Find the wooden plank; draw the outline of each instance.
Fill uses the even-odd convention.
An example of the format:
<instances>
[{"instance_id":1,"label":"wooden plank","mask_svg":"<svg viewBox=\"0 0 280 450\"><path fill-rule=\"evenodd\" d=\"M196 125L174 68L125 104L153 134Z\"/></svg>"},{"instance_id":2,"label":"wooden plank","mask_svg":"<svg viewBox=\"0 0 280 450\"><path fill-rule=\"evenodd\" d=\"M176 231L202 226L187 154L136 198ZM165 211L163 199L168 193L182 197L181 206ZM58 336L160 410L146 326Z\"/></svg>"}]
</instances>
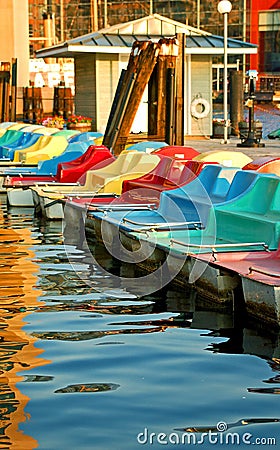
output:
<instances>
[{"instance_id":1,"label":"wooden plank","mask_svg":"<svg viewBox=\"0 0 280 450\"><path fill-rule=\"evenodd\" d=\"M184 145L184 89L185 67L185 55L186 35L180 32L177 36L179 47L177 66L176 89L176 109L175 132L175 145Z\"/></svg>"},{"instance_id":2,"label":"wooden plank","mask_svg":"<svg viewBox=\"0 0 280 450\"><path fill-rule=\"evenodd\" d=\"M165 130L165 134L166 138L165 141L170 145L174 145L175 141L175 68L168 68L166 72L166 111Z\"/></svg>"},{"instance_id":3,"label":"wooden plank","mask_svg":"<svg viewBox=\"0 0 280 450\"><path fill-rule=\"evenodd\" d=\"M146 41L142 42L138 42L133 46L128 65L128 73L131 72L135 73L135 80L128 100L123 115L115 141L114 150L114 154L118 154L124 149L126 140L129 134L138 108L140 104L143 93L152 73L157 60L157 58L159 51L159 45L150 41Z\"/></svg>"},{"instance_id":4,"label":"wooden plank","mask_svg":"<svg viewBox=\"0 0 280 450\"><path fill-rule=\"evenodd\" d=\"M132 48L126 71L122 76L118 86L112 106L103 141L103 144L110 147L117 156L124 149L127 142L133 140L130 132L145 89L149 82L149 111L152 116L152 125L149 125L148 134L148 141L152 135L154 139L162 141L166 140L166 129L167 71L171 69L173 79L175 75L178 45L176 39L162 39L158 42L147 41L135 42ZM168 134L173 144L174 138L175 110L174 97L175 85L173 82L172 89L169 94L169 110L169 114Z\"/></svg>"}]
</instances>

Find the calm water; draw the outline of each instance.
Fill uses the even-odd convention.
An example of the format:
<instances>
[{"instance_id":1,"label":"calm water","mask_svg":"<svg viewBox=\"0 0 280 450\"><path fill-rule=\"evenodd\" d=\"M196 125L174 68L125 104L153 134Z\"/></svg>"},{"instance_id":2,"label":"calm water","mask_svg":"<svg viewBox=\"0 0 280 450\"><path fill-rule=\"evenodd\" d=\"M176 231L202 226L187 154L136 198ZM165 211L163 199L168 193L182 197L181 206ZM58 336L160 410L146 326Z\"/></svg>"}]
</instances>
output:
<instances>
[{"instance_id":1,"label":"calm water","mask_svg":"<svg viewBox=\"0 0 280 450\"><path fill-rule=\"evenodd\" d=\"M43 450L133 450L143 448L184 448L188 447L217 448L236 447L246 449L249 444L276 447L280 442L280 360L279 334L246 322L243 317L224 311L216 311L193 293L184 293L168 288L138 299L115 281L128 270L119 266L107 256L102 248L97 246L96 251L105 268L116 276L114 281L97 266L91 265L86 251L73 240L65 242L60 223L45 223L34 217L32 209L7 209L4 194L0 200L1 341L0 347L1 395L1 423L0 448L26 450L38 448Z\"/></svg>"},{"instance_id":2,"label":"calm water","mask_svg":"<svg viewBox=\"0 0 280 450\"><path fill-rule=\"evenodd\" d=\"M262 138L266 139L269 133L280 128L280 109L279 109L271 104L261 103L255 105L254 112L254 116L255 120L260 120L263 125L263 133ZM223 118L223 104L214 104L214 117ZM249 109L245 107L244 112L244 118L248 118Z\"/></svg>"}]
</instances>

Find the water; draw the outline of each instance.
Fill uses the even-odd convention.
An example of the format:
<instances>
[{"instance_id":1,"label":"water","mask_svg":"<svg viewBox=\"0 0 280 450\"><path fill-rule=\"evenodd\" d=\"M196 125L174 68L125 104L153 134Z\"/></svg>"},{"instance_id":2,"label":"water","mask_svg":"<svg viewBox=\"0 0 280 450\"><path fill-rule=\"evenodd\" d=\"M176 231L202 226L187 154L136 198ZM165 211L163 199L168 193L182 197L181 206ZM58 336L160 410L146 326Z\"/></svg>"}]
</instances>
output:
<instances>
[{"instance_id":1,"label":"water","mask_svg":"<svg viewBox=\"0 0 280 450\"><path fill-rule=\"evenodd\" d=\"M275 104L261 103L257 103L254 108L254 119L260 121L263 125L262 130L262 134L263 140L267 138L268 134L280 128L280 110ZM214 117L219 118L223 118L223 104L214 104ZM248 118L249 113L249 109L245 107L244 112L244 119Z\"/></svg>"},{"instance_id":2,"label":"water","mask_svg":"<svg viewBox=\"0 0 280 450\"><path fill-rule=\"evenodd\" d=\"M1 329L0 334L1 414L0 448L26 450L38 448L42 450L125 450L196 447L221 449L236 446L245 450L249 444L267 447L280 445L280 410L279 406L280 380L280 352L278 332L247 321L242 314L216 308L192 292L183 292L170 286L157 292L138 298L116 282L118 277L126 275L129 268L119 265L108 256L102 247L96 245L95 252L105 271L89 262L88 252L74 239L65 242L61 223L43 221L34 217L32 209L7 209L5 195L0 196L0 255ZM273 110L270 121L263 121L265 130L271 131L276 128L277 111ZM106 275L106 271L114 274L114 279Z\"/></svg>"},{"instance_id":3,"label":"water","mask_svg":"<svg viewBox=\"0 0 280 450\"><path fill-rule=\"evenodd\" d=\"M53 222L45 223L33 217L33 210L7 209L2 195L0 217L1 263L1 401L2 433L0 438L1 448L60 450L134 450L142 447L163 448L186 448L189 439L193 446L224 448L233 438L240 448L247 448L249 441L255 443L257 439L280 441L279 383L280 377L279 335L245 323L242 318L225 311L216 311L193 294L186 295L170 288L139 299L109 283L106 289L102 272L98 268L90 274L86 252L72 244L64 245L61 224ZM104 265L116 274L120 269L104 254ZM89 285L84 279L83 272L93 279ZM227 429L224 435L215 429L218 423L218 430Z\"/></svg>"}]
</instances>

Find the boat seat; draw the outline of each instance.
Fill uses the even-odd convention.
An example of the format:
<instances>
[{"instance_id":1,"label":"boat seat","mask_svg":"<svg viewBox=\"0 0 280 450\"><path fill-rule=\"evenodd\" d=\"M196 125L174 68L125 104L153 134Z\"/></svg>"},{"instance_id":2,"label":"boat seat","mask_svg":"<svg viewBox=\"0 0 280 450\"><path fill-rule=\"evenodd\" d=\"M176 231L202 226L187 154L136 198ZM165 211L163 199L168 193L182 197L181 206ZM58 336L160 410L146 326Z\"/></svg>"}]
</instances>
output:
<instances>
[{"instance_id":1,"label":"boat seat","mask_svg":"<svg viewBox=\"0 0 280 450\"><path fill-rule=\"evenodd\" d=\"M102 145L99 146L95 145L90 145L85 153L75 160L70 161L66 163L59 164L57 170L57 179L61 182L69 182L78 181L82 184L84 184L86 179L86 171L94 169L92 168L100 169L110 164L116 160L108 148ZM79 144L83 144L83 141L80 141Z\"/></svg>"},{"instance_id":2,"label":"boat seat","mask_svg":"<svg viewBox=\"0 0 280 450\"><path fill-rule=\"evenodd\" d=\"M264 240L268 244L269 248L275 250L278 246L280 235L280 178L274 175L258 174L252 189L249 189L244 195L240 195L235 199L214 206L210 214L209 228L217 226L217 234L220 238L232 240L238 242L242 236L242 240L247 241L253 237L256 240Z\"/></svg>"},{"instance_id":3,"label":"boat seat","mask_svg":"<svg viewBox=\"0 0 280 450\"><path fill-rule=\"evenodd\" d=\"M39 135L39 137L37 141L30 146L27 147L22 150L15 150L13 158L13 162L19 162L22 155L24 155L28 152L32 152L42 148L47 145L50 141L51 140L51 136L43 135Z\"/></svg>"},{"instance_id":4,"label":"boat seat","mask_svg":"<svg viewBox=\"0 0 280 450\"><path fill-rule=\"evenodd\" d=\"M70 143L63 152L59 155L47 160L43 160L39 161L37 167L32 168L24 167L12 168L6 173L13 176L13 173L17 173L23 177L27 177L30 175L30 171L34 176L48 175L52 175L57 176L58 172L60 166L69 162L72 162L72 160L76 160L84 155L88 148L88 144L82 141L80 142Z\"/></svg>"},{"instance_id":5,"label":"boat seat","mask_svg":"<svg viewBox=\"0 0 280 450\"><path fill-rule=\"evenodd\" d=\"M34 192L36 191L38 197L56 198L70 194L88 193L92 194L103 193L113 193L119 195L121 194L122 184L125 179L131 178L142 175L153 169L159 162L160 158L156 155L137 152L129 152L124 154L120 154L116 160L104 168L86 171L86 181L84 185L66 186L51 184L42 189L31 188ZM119 170L119 172L116 171L116 166ZM132 164L134 161L135 165Z\"/></svg>"},{"instance_id":6,"label":"boat seat","mask_svg":"<svg viewBox=\"0 0 280 450\"><path fill-rule=\"evenodd\" d=\"M3 146L2 147L2 155L1 157L10 159L11 161L14 159L14 155L16 150L21 150L26 149L37 142L40 137L40 135L39 134L35 134L31 132L24 132L21 140L20 143L13 143ZM0 153L1 155L1 150Z\"/></svg>"},{"instance_id":7,"label":"boat seat","mask_svg":"<svg viewBox=\"0 0 280 450\"><path fill-rule=\"evenodd\" d=\"M108 204L114 199L114 206L119 205L123 205L124 207L128 204L133 204L141 206L142 203L152 203L156 206L159 202L160 194L163 190L177 188L178 184L176 178L168 184L166 179L169 178L169 172L173 165L182 166L183 170L180 168L178 175L178 179L180 182L184 181L184 184L193 179L206 164L203 162L198 162L192 163L190 167L196 171L195 175L190 169L185 166L192 161L185 162L179 161L166 156L158 155L161 158L159 164L150 172L136 179L128 180L123 181L121 196L117 199L113 197L105 202L101 199L97 199L89 195L81 200L77 200L80 205L86 205L90 203L95 207L95 203L102 204L102 202ZM181 177L184 172L184 179ZM73 200L74 204L76 200Z\"/></svg>"},{"instance_id":8,"label":"boat seat","mask_svg":"<svg viewBox=\"0 0 280 450\"><path fill-rule=\"evenodd\" d=\"M202 169L205 164L203 162L183 161L178 160L167 157L163 157L160 153L161 160L154 170L140 178L129 180L125 180L123 184L122 194L126 193L125 202L142 202L148 201L151 196L157 203L159 199L159 195L163 190L174 189L181 185L191 181ZM122 196L119 200L122 201Z\"/></svg>"},{"instance_id":9,"label":"boat seat","mask_svg":"<svg viewBox=\"0 0 280 450\"><path fill-rule=\"evenodd\" d=\"M199 155L201 153L200 152L191 147L183 146L178 146L174 145L174 146L169 145L164 147L163 147L153 151L153 153L158 155L167 156L178 159L186 160L190 160Z\"/></svg>"},{"instance_id":10,"label":"boat seat","mask_svg":"<svg viewBox=\"0 0 280 450\"><path fill-rule=\"evenodd\" d=\"M179 209L180 215L184 216L185 220L196 220L206 224L209 209L213 203L224 201L229 190L232 180L238 169L234 168L227 168L217 165L207 165L198 176L189 183L177 189L162 192L158 213L164 217L173 221L175 220Z\"/></svg>"},{"instance_id":11,"label":"boat seat","mask_svg":"<svg viewBox=\"0 0 280 450\"><path fill-rule=\"evenodd\" d=\"M18 153L19 161L25 162L26 164L31 163L37 163L41 160L46 160L58 155L62 153L66 149L68 142L66 138L62 136L49 136L41 136L41 138L48 138L46 145L45 145L37 150L32 151L24 150L20 151L16 151L15 154Z\"/></svg>"},{"instance_id":12,"label":"boat seat","mask_svg":"<svg viewBox=\"0 0 280 450\"><path fill-rule=\"evenodd\" d=\"M234 151L230 151L210 151L201 153L197 156L192 159L199 161L209 161L218 163L228 167L237 167L242 168L253 160L241 152Z\"/></svg>"},{"instance_id":13,"label":"boat seat","mask_svg":"<svg viewBox=\"0 0 280 450\"><path fill-rule=\"evenodd\" d=\"M0 148L3 146L10 144L17 141L22 135L23 133L20 131L19 130L7 129L4 134L0 137Z\"/></svg>"},{"instance_id":14,"label":"boat seat","mask_svg":"<svg viewBox=\"0 0 280 450\"><path fill-rule=\"evenodd\" d=\"M206 165L200 174L189 183L179 188L161 192L159 206L157 210L147 212L135 211L128 213L126 217L116 211L111 212L106 216L106 220L116 223L119 221L120 227L127 230L131 229L136 230L140 228L158 223L173 222L195 222L204 224L208 216L209 210L212 206L211 195L211 191L215 192L218 177L223 173L229 172L225 178L226 183L222 180L221 188L225 189L224 196L228 190L230 174L232 178L237 169L225 168L220 165ZM93 216L98 220L102 220L102 213L97 213ZM127 218L133 221L134 225L124 224Z\"/></svg>"},{"instance_id":15,"label":"boat seat","mask_svg":"<svg viewBox=\"0 0 280 450\"><path fill-rule=\"evenodd\" d=\"M122 152L113 163L104 168L86 172L85 189L89 191L91 190L95 190L97 185L102 186L106 183L115 179L118 192L121 193L121 186L119 186L120 180L137 177L137 175L142 175L155 167L159 163L160 159L157 155L151 155L141 152L136 152L133 151L122 154ZM112 186L112 192L116 192Z\"/></svg>"},{"instance_id":16,"label":"boat seat","mask_svg":"<svg viewBox=\"0 0 280 450\"><path fill-rule=\"evenodd\" d=\"M91 143L96 143L96 145L98 145L100 144L95 141L100 140L103 138L103 134L99 132L96 132L90 131L88 132L83 132L79 133L74 136L70 138L69 137L69 142L74 143L72 142L85 141L91 141Z\"/></svg>"},{"instance_id":17,"label":"boat seat","mask_svg":"<svg viewBox=\"0 0 280 450\"><path fill-rule=\"evenodd\" d=\"M279 247L280 231L280 178L273 175L259 174L259 172L245 192L240 194L234 199L218 204L213 205L209 210L208 220L205 229L199 230L189 230L187 236L185 231L174 231L157 237L157 245L168 251L171 241L175 240L183 242L185 247L189 247L189 251L195 253L207 253L214 248L216 252L225 251L248 251L263 249L265 244L269 250L275 250ZM176 248L176 252L185 252L184 246ZM220 243L224 245L229 244L228 248L223 247L219 248ZM130 231L134 231L131 227Z\"/></svg>"},{"instance_id":18,"label":"boat seat","mask_svg":"<svg viewBox=\"0 0 280 450\"><path fill-rule=\"evenodd\" d=\"M155 150L163 148L168 146L168 144L164 142L156 141L143 141L136 143L127 145L125 149L125 151L129 151L133 150L134 151L138 151L148 153L154 152Z\"/></svg>"},{"instance_id":19,"label":"boat seat","mask_svg":"<svg viewBox=\"0 0 280 450\"><path fill-rule=\"evenodd\" d=\"M280 158L272 158L268 156L264 156L258 158L254 160L248 164L242 169L247 170L253 170L257 171L261 173L269 173L274 174L278 176L280 176Z\"/></svg>"}]
</instances>

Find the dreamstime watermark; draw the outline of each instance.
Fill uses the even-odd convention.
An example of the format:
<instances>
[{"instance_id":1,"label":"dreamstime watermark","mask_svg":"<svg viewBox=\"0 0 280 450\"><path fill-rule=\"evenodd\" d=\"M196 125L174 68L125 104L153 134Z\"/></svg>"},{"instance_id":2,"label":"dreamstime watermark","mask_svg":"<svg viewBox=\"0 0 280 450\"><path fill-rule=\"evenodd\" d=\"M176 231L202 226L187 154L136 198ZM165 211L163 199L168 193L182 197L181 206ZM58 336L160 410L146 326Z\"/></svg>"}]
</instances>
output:
<instances>
[{"instance_id":1,"label":"dreamstime watermark","mask_svg":"<svg viewBox=\"0 0 280 450\"><path fill-rule=\"evenodd\" d=\"M233 445L237 446L242 445L262 445L277 446L276 437L254 437L250 432L240 433L227 431L227 424L224 422L218 422L215 431L211 429L206 432L197 433L197 432L188 431L180 433L174 432L168 434L163 432L154 432L146 428L136 436L136 440L139 445L175 445L209 445Z\"/></svg>"},{"instance_id":2,"label":"dreamstime watermark","mask_svg":"<svg viewBox=\"0 0 280 450\"><path fill-rule=\"evenodd\" d=\"M105 286L117 286L120 290L128 292L138 297L148 295L161 289L167 285L183 270L183 277L191 283L195 282L206 270L207 264L195 260L189 261L189 255L202 245L209 244L209 261L211 257L211 245L214 245L216 237L216 226L215 215L211 213L211 230L209 243L209 234L205 237L203 229L213 205L207 191L199 178L194 178L191 183L192 189L188 190L183 188L178 189L178 198L166 195L162 197L158 208L143 210L143 204L139 203L126 207L126 203L131 203L129 191L127 195L127 202L123 194L121 203L119 198L113 199L107 205L99 198L97 204L94 197L86 201L83 208L74 208L72 199L65 204L64 211L64 241L67 245L69 236L83 243L83 249L86 253L89 270L77 273L88 286L96 287L95 272L99 274L98 283ZM97 236L104 246L111 257L125 265L130 265L136 268L147 265L149 270L136 276L126 276L125 270L119 274L110 272L103 264L102 257L98 259L87 239L86 222L91 221L91 233ZM137 238L131 239L123 230L125 224L133 230L141 229ZM65 244L66 254L75 271L76 255L73 256ZM145 196L145 188L133 189L133 195L135 199ZM150 188L147 191L147 198L158 200L159 192ZM99 212L99 220L91 219L94 208ZM184 244L173 242L173 237L178 237L177 230ZM143 226L134 226L138 220L143 221ZM193 173L185 167L189 174L193 179ZM160 245L164 241L164 249ZM140 218L137 216L141 210Z\"/></svg>"}]
</instances>

